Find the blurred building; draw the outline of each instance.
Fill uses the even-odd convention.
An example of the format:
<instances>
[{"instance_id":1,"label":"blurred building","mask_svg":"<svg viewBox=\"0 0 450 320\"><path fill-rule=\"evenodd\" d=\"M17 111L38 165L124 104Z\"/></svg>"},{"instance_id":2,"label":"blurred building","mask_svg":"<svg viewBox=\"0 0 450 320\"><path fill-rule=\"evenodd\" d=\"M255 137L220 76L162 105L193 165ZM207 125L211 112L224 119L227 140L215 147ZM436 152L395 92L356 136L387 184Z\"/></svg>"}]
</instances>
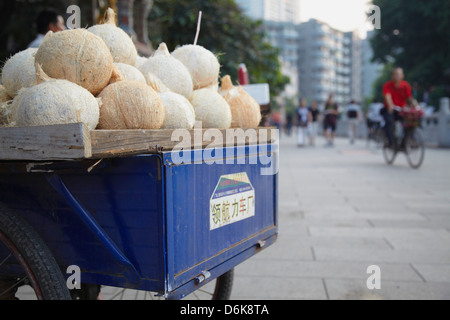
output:
<instances>
[{"instance_id":1,"label":"blurred building","mask_svg":"<svg viewBox=\"0 0 450 320\"><path fill-rule=\"evenodd\" d=\"M314 19L312 19L299 25L299 89L301 96L311 100L317 100L319 104L324 104L330 93L334 94L335 101L340 104L347 104L352 98L352 53L355 53L355 57L357 59L352 43L354 35L334 29L327 24Z\"/></svg>"},{"instance_id":2,"label":"blurred building","mask_svg":"<svg viewBox=\"0 0 450 320\"><path fill-rule=\"evenodd\" d=\"M300 15L300 0L236 0L236 2L244 11L248 16L255 20L259 20L279 22L285 22L298 23Z\"/></svg>"},{"instance_id":3,"label":"blurred building","mask_svg":"<svg viewBox=\"0 0 450 320\"><path fill-rule=\"evenodd\" d=\"M360 104L363 100L363 43L357 32L344 32L333 28L323 22L313 19L303 23L299 23L300 9L299 1L251 0L249 1L236 1L248 16L254 19L262 20L268 41L275 47L280 48L280 57L283 73L291 78L291 82L286 89L282 96L289 97L297 96L310 100L317 100L319 104L324 104L330 93L334 93L335 101L342 105L344 105L355 99Z\"/></svg>"}]
</instances>

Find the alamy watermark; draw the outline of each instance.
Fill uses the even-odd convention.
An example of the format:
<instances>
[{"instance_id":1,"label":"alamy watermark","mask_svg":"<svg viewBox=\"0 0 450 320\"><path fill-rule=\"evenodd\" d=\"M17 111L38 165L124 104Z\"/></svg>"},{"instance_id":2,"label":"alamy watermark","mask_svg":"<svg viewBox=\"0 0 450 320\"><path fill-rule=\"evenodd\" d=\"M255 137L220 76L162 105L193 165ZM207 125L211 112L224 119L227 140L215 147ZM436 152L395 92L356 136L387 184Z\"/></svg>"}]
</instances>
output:
<instances>
[{"instance_id":1,"label":"alamy watermark","mask_svg":"<svg viewBox=\"0 0 450 320\"><path fill-rule=\"evenodd\" d=\"M376 265L372 265L367 268L367 274L371 274L370 275L367 280L366 284L368 289L371 290L381 290L381 268Z\"/></svg>"},{"instance_id":2,"label":"alamy watermark","mask_svg":"<svg viewBox=\"0 0 450 320\"><path fill-rule=\"evenodd\" d=\"M373 26L374 28L378 30L381 29L381 11L380 7L375 5L370 5L367 11L368 18L367 22Z\"/></svg>"},{"instance_id":3,"label":"alamy watermark","mask_svg":"<svg viewBox=\"0 0 450 320\"><path fill-rule=\"evenodd\" d=\"M279 130L270 128L246 129L236 128L221 130L212 128L203 130L201 121L197 121L194 126L194 130L180 129L174 130L171 136L171 141L177 143L173 149L171 155L171 160L175 165L190 164L200 164L205 163L209 165L217 164L224 165L239 165L243 164L260 165L260 174L265 176L277 174L279 170L278 153ZM210 143L204 148L205 141Z\"/></svg>"}]
</instances>

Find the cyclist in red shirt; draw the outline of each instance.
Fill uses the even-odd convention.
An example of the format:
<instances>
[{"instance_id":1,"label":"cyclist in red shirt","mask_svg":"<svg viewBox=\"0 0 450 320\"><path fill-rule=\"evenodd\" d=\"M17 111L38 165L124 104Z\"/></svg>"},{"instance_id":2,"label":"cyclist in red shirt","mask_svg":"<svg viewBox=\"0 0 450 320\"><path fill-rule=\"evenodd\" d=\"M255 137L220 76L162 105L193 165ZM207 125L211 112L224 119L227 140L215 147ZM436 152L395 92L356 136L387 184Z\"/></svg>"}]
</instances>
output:
<instances>
[{"instance_id":1,"label":"cyclist in red shirt","mask_svg":"<svg viewBox=\"0 0 450 320\"><path fill-rule=\"evenodd\" d=\"M389 145L392 145L394 141L394 129L395 121L401 121L401 118L395 108L413 107L417 107L417 102L413 97L410 84L406 81L404 81L404 73L402 68L395 68L392 73L392 80L384 84L383 91L384 102L385 108L381 111L385 121L385 130Z\"/></svg>"}]
</instances>

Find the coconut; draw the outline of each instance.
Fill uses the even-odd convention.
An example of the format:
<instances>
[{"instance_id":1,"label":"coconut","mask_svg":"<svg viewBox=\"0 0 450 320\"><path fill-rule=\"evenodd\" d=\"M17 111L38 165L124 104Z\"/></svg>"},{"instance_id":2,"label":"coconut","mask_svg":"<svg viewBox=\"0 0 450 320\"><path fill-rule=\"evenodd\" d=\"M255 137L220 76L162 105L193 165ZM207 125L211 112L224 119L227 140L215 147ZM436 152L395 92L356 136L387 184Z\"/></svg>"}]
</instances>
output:
<instances>
[{"instance_id":1,"label":"coconut","mask_svg":"<svg viewBox=\"0 0 450 320\"><path fill-rule=\"evenodd\" d=\"M165 43L161 43L158 49L152 57L140 67L140 71L146 76L150 72L160 79L167 88L172 91L182 95L189 99L193 91L193 86L192 79L188 70L180 61L171 56Z\"/></svg>"},{"instance_id":2,"label":"coconut","mask_svg":"<svg viewBox=\"0 0 450 320\"><path fill-rule=\"evenodd\" d=\"M0 104L1 104L8 101L12 99L8 94L4 86L2 85L0 85Z\"/></svg>"},{"instance_id":3,"label":"coconut","mask_svg":"<svg viewBox=\"0 0 450 320\"><path fill-rule=\"evenodd\" d=\"M112 55L114 62L125 63L134 66L138 55L137 50L130 36L122 29L116 26L116 15L113 9L108 8L104 17L105 23L96 25L89 28L87 30L103 39Z\"/></svg>"},{"instance_id":4,"label":"coconut","mask_svg":"<svg viewBox=\"0 0 450 320\"><path fill-rule=\"evenodd\" d=\"M202 88L204 89L195 90L192 95L190 101L194 108L197 121L202 121L203 128L230 128L232 119L230 107L224 98L215 90L208 88Z\"/></svg>"},{"instance_id":5,"label":"coconut","mask_svg":"<svg viewBox=\"0 0 450 320\"><path fill-rule=\"evenodd\" d=\"M170 92L170 91L160 79L152 73L148 72L144 75L144 76L148 85L152 88L159 93Z\"/></svg>"},{"instance_id":6,"label":"coconut","mask_svg":"<svg viewBox=\"0 0 450 320\"><path fill-rule=\"evenodd\" d=\"M109 85L97 96L102 99L102 106L100 112L100 119L98 129L158 129L163 125L165 113L161 99L156 91L146 84L137 81L129 80L124 80Z\"/></svg>"},{"instance_id":7,"label":"coconut","mask_svg":"<svg viewBox=\"0 0 450 320\"><path fill-rule=\"evenodd\" d=\"M74 123L84 123L91 130L95 129L99 120L99 101L87 90L67 80L57 80L48 78L42 71L38 65L37 70L37 76L38 84L32 87L21 89L18 94L14 99L12 105L12 120L15 121L17 126L35 126Z\"/></svg>"},{"instance_id":8,"label":"coconut","mask_svg":"<svg viewBox=\"0 0 450 320\"><path fill-rule=\"evenodd\" d=\"M118 69L119 72L122 76L122 80L133 80L138 81L143 83L147 83L145 78L143 74L136 68L130 65L122 63L114 63L114 64Z\"/></svg>"},{"instance_id":9,"label":"coconut","mask_svg":"<svg viewBox=\"0 0 450 320\"><path fill-rule=\"evenodd\" d=\"M144 63L148 61L148 58L140 56L137 56L136 60L135 67L139 69Z\"/></svg>"},{"instance_id":10,"label":"coconut","mask_svg":"<svg viewBox=\"0 0 450 320\"><path fill-rule=\"evenodd\" d=\"M2 82L7 93L11 98L15 97L20 89L30 87L36 84L35 60L34 56L38 48L30 48L23 51L19 52L10 58L5 64L2 71Z\"/></svg>"},{"instance_id":11,"label":"coconut","mask_svg":"<svg viewBox=\"0 0 450 320\"><path fill-rule=\"evenodd\" d=\"M0 104L0 127L7 127L14 126L15 124L12 117L12 100L1 103Z\"/></svg>"},{"instance_id":12,"label":"coconut","mask_svg":"<svg viewBox=\"0 0 450 320\"><path fill-rule=\"evenodd\" d=\"M232 116L232 122L231 126L235 128L253 128L257 127L261 121L261 115L260 106L257 101L244 90L241 86L237 87L233 86L230 75L226 75L222 80L222 85L219 92L230 105Z\"/></svg>"},{"instance_id":13,"label":"coconut","mask_svg":"<svg viewBox=\"0 0 450 320\"><path fill-rule=\"evenodd\" d=\"M37 52L35 57L36 63L40 64L45 73L52 78L68 80L77 84L88 90L95 95L108 85L113 72L113 60L111 54L104 42L101 38L83 29L74 29L54 33L50 32L46 35Z\"/></svg>"},{"instance_id":14,"label":"coconut","mask_svg":"<svg viewBox=\"0 0 450 320\"><path fill-rule=\"evenodd\" d=\"M192 77L194 86L194 90L207 87L218 82L220 70L220 64L216 56L210 51L199 45L185 45L176 49L172 54L175 58L181 61L188 69Z\"/></svg>"},{"instance_id":15,"label":"coconut","mask_svg":"<svg viewBox=\"0 0 450 320\"><path fill-rule=\"evenodd\" d=\"M195 113L193 108L190 102L183 96L176 93L170 92L162 93L160 95L165 111L165 119L163 124L162 129L192 129L195 123Z\"/></svg>"}]
</instances>

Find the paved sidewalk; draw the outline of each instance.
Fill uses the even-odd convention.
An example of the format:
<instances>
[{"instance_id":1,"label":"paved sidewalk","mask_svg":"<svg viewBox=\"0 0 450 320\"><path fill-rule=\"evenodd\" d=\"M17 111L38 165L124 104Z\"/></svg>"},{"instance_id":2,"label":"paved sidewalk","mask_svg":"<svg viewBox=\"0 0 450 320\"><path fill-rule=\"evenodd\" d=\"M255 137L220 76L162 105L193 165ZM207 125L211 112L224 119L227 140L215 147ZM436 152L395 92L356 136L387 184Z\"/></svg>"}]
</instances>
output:
<instances>
[{"instance_id":1,"label":"paved sidewalk","mask_svg":"<svg viewBox=\"0 0 450 320\"><path fill-rule=\"evenodd\" d=\"M420 170L409 169L404 155L399 155L393 167L385 164L380 150L368 149L362 140L351 146L346 139L338 139L335 148L324 148L320 138L316 147L296 148L294 137L282 137L280 144L279 209L279 238L276 244L237 267L232 299L450 299L450 150L428 149L424 165ZM369 290L366 283L369 276L366 268L375 264L381 268L381 290Z\"/></svg>"}]
</instances>

